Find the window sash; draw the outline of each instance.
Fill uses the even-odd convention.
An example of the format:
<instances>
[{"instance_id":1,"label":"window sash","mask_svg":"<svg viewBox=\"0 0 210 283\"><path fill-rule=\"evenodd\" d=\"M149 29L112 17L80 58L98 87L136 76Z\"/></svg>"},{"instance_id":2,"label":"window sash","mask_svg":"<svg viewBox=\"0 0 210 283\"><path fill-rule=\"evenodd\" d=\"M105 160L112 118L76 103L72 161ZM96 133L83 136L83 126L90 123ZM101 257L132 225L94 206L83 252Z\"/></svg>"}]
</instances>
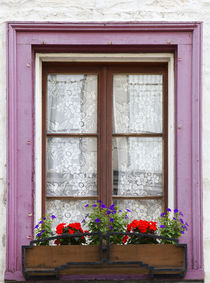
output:
<instances>
[{"instance_id":1,"label":"window sash","mask_svg":"<svg viewBox=\"0 0 210 283\"><path fill-rule=\"evenodd\" d=\"M166 63L130 63L125 64L121 63L113 64L102 63L98 64L66 63L58 63L53 62L49 63L43 63L43 83L42 87L43 93L43 104L42 139L42 150L43 154L42 165L42 185L43 189L42 194L42 214L45 215L46 183L46 137L61 137L65 138L70 137L94 137L98 138L98 162L97 169L98 175L97 180L98 196L88 196L78 197L73 196L47 197L47 199L81 199L100 199L108 205L115 199L163 199L166 208L168 204L168 173L167 175L168 169L168 120L167 113L168 103L167 99L168 77L168 67ZM98 74L98 116L98 120L97 133L47 133L46 124L47 102L47 74L75 74ZM112 193L113 180L112 173L112 141L113 137L162 137L163 141L163 174L164 178L163 181L164 185L163 196L129 196L125 197L121 196L114 196ZM163 75L163 133L131 133L127 134L123 133L112 133L113 83L113 74L159 74Z\"/></svg>"}]
</instances>

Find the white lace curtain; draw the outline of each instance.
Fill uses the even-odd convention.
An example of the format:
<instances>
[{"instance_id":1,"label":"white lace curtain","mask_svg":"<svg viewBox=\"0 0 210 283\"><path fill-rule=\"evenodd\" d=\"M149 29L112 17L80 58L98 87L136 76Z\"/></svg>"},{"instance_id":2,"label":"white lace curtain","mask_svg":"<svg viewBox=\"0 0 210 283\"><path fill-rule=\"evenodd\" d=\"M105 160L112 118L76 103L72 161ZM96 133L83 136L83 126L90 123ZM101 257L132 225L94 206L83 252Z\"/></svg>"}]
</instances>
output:
<instances>
[{"instance_id":1,"label":"white lace curtain","mask_svg":"<svg viewBox=\"0 0 210 283\"><path fill-rule=\"evenodd\" d=\"M84 196L97 195L97 138L51 137L47 139L47 180L46 192L47 196ZM48 76L47 93L47 133L97 133L97 75L81 75L53 74ZM119 195L130 196L161 195L163 190L162 185L162 138L116 137L113 141L113 195ZM162 133L162 75L115 75L113 81L113 133ZM47 200L47 212L57 214L57 221L80 221L84 213L83 208L84 201L51 200ZM151 220L162 208L162 200L136 200L130 201L117 201L120 206L126 208L132 204L133 218L141 216Z\"/></svg>"}]
</instances>

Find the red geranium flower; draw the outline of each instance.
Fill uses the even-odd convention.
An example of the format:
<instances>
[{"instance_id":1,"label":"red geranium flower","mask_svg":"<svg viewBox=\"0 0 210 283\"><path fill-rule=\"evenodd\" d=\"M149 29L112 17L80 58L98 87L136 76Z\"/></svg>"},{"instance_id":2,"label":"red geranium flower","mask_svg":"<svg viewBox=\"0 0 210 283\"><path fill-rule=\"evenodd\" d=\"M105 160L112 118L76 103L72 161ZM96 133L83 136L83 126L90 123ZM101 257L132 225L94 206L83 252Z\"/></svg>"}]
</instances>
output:
<instances>
[{"instance_id":1,"label":"red geranium flower","mask_svg":"<svg viewBox=\"0 0 210 283\"><path fill-rule=\"evenodd\" d=\"M58 245L70 245L68 244L75 245L79 245L85 243L86 243L85 237L82 234L83 232L84 233L80 223L71 223L67 225L65 224L67 223L60 223L56 228L56 232L57 234L62 236L62 234L68 235L68 234L72 235L76 233L77 234L81 234L81 235L81 237L69 237L59 238L59 240L56 240L54 243ZM88 232L87 230L86 232Z\"/></svg>"},{"instance_id":2,"label":"red geranium flower","mask_svg":"<svg viewBox=\"0 0 210 283\"><path fill-rule=\"evenodd\" d=\"M140 220L134 219L132 222L127 225L127 232L130 232L146 234L155 234L155 232L157 229L157 223L152 221ZM130 236L125 235L123 239L123 243L125 243L127 242L131 244L144 243L157 243L155 238L144 237Z\"/></svg>"},{"instance_id":3,"label":"red geranium flower","mask_svg":"<svg viewBox=\"0 0 210 283\"><path fill-rule=\"evenodd\" d=\"M56 228L56 233L58 234L62 234L63 232L64 226L67 224L65 223L60 223Z\"/></svg>"}]
</instances>

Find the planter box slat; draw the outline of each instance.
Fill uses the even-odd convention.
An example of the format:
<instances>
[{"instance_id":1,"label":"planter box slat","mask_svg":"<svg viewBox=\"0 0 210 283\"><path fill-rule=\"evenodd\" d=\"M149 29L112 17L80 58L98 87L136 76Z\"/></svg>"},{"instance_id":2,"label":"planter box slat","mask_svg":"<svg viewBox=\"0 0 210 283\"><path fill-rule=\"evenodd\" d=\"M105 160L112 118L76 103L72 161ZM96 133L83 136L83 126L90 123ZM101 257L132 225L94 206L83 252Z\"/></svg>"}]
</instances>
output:
<instances>
[{"instance_id":1,"label":"planter box slat","mask_svg":"<svg viewBox=\"0 0 210 283\"><path fill-rule=\"evenodd\" d=\"M110 253L112 262L113 261L143 261L143 262L154 266L158 265L179 266L179 267L183 266L184 262L183 249L182 247L178 247L174 245L164 245L146 244L142 244L140 245L119 246L115 245L110 247ZM128 251L129 248L129 253Z\"/></svg>"}]
</instances>

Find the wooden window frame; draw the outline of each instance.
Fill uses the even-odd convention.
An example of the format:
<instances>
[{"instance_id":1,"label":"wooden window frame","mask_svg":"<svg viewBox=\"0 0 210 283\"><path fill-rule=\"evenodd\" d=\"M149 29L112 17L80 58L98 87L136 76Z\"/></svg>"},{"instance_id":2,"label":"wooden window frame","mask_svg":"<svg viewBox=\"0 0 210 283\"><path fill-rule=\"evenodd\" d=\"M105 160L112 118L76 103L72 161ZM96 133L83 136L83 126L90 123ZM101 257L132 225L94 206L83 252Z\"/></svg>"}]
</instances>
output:
<instances>
[{"instance_id":1,"label":"wooden window frame","mask_svg":"<svg viewBox=\"0 0 210 283\"><path fill-rule=\"evenodd\" d=\"M43 100L42 107L42 152L43 156L42 161L42 216L44 217L46 211L45 204L47 199L54 200L58 199L73 200L86 200L93 199L102 200L108 207L115 200L124 200L128 199L139 200L152 200L157 199L163 201L165 212L168 206L168 64L163 62L155 63L150 62L142 63L109 63L105 62L101 63L89 63L43 62L42 69L42 75L43 79L42 86L42 96ZM51 196L46 196L46 141L48 137L93 137L97 138L97 186L98 196ZM163 142L163 196L114 196L112 192L113 183L112 170L112 137L161 137ZM80 133L76 134L68 133L48 133L46 128L47 124L47 74L69 74L96 74L98 78L97 117L98 120L96 133ZM162 107L163 111L162 116L162 133L139 133L121 134L123 133L113 134L112 129L113 101L113 74L138 74L159 74L163 75L163 96Z\"/></svg>"},{"instance_id":2,"label":"wooden window frame","mask_svg":"<svg viewBox=\"0 0 210 283\"><path fill-rule=\"evenodd\" d=\"M202 188L202 151L201 142L202 116L201 105L202 85L201 81L202 59L202 22L136 22L60 23L8 22L7 27L7 115L8 120L7 149L7 253L5 280L23 280L21 269L21 244L27 244L32 236L34 224L33 218L34 208L34 189L35 185L34 174L34 101L34 75L35 53L82 53L84 58L86 53L93 53L96 57L97 53L133 53L134 58L136 53L153 53L167 52L174 54L175 110L175 193L175 206L182 210L190 225L190 231L180 240L188 244L188 269L185 279L195 280L204 278L203 259Z\"/></svg>"}]
</instances>

